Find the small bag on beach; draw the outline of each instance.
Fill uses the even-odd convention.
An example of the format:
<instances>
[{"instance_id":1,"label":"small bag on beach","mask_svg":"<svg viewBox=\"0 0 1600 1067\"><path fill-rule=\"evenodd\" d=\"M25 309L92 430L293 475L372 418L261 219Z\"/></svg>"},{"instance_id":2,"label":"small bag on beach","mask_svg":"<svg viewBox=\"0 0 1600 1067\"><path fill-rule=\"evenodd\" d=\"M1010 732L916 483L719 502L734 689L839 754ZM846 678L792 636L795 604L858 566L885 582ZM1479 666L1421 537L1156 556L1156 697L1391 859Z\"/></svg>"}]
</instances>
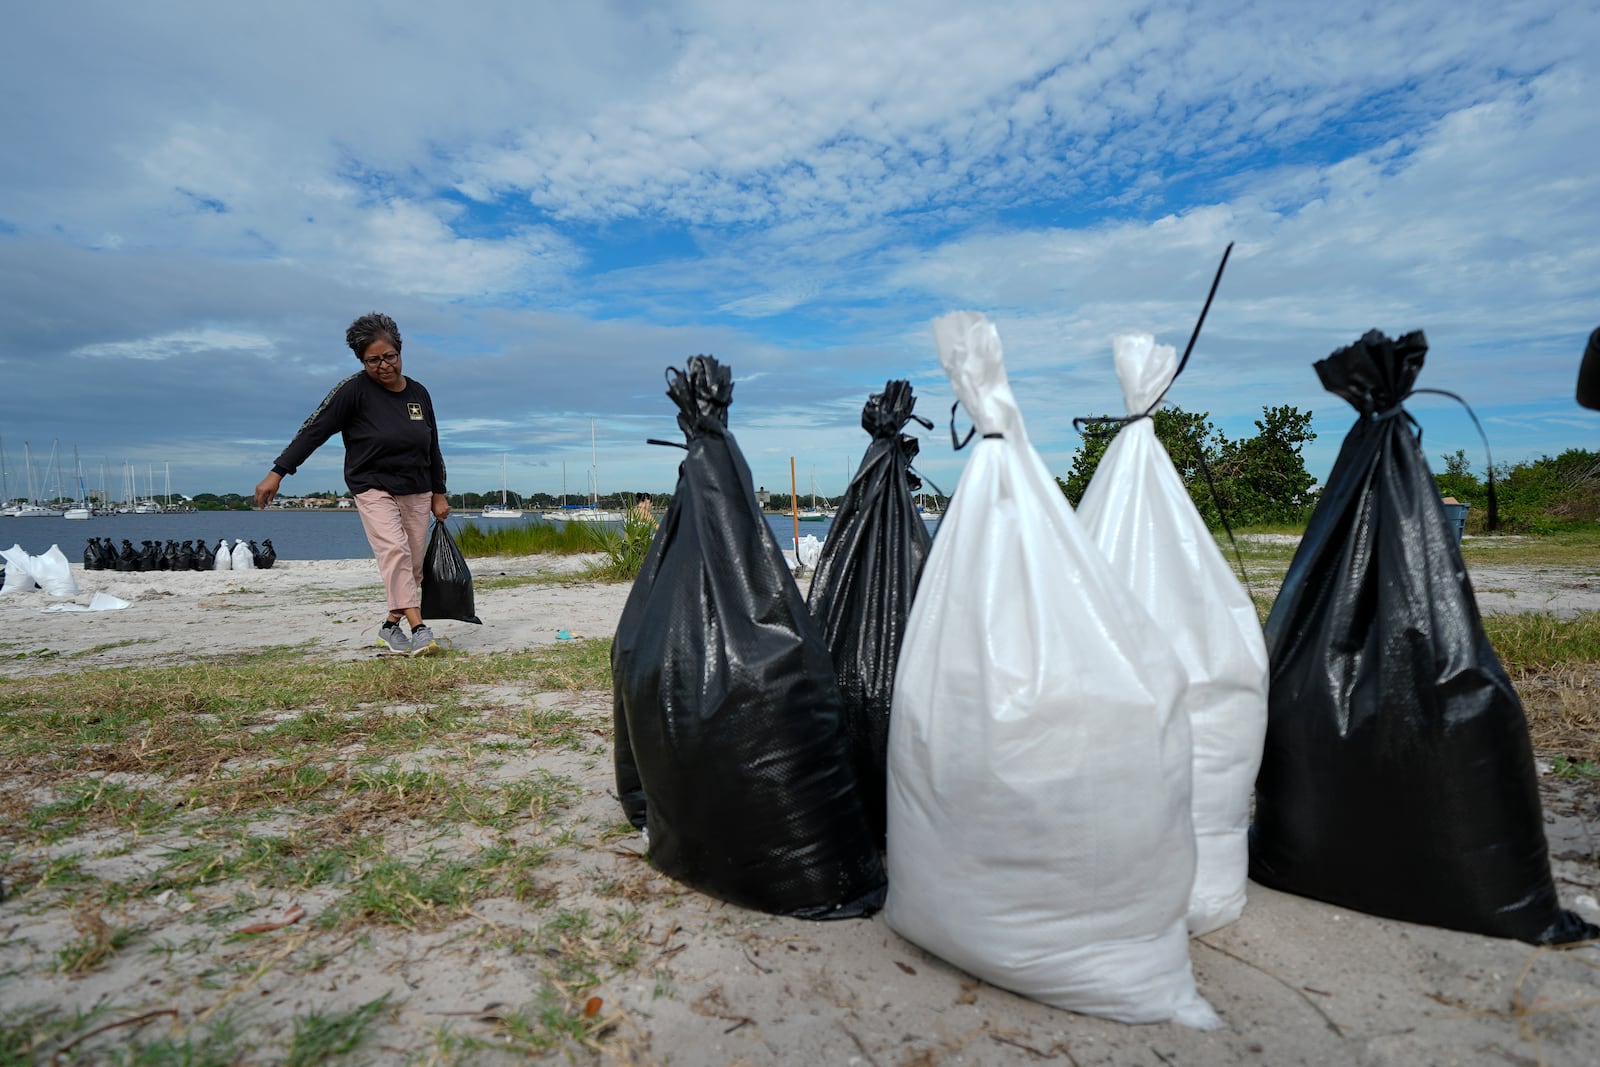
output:
<instances>
[{"instance_id":1,"label":"small bag on beach","mask_svg":"<svg viewBox=\"0 0 1600 1067\"><path fill-rule=\"evenodd\" d=\"M271 539L263 539L263 541L259 550L254 541L250 542L256 566L260 569L270 569L277 560L277 555Z\"/></svg>"},{"instance_id":2,"label":"small bag on beach","mask_svg":"<svg viewBox=\"0 0 1600 1067\"><path fill-rule=\"evenodd\" d=\"M909 381L893 380L866 402L860 423L873 438L842 500L816 562L808 602L830 652L845 708L846 734L869 825L880 845L885 833L886 757L893 682L906 622L931 539L911 495L922 483L908 470L919 450L918 440L902 432L914 415L915 398Z\"/></svg>"},{"instance_id":3,"label":"small bag on beach","mask_svg":"<svg viewBox=\"0 0 1600 1067\"><path fill-rule=\"evenodd\" d=\"M482 624L476 613L471 576L467 563L444 523L436 520L424 556L421 595L421 611L424 618L431 620L450 620Z\"/></svg>"},{"instance_id":4,"label":"small bag on beach","mask_svg":"<svg viewBox=\"0 0 1600 1067\"><path fill-rule=\"evenodd\" d=\"M893 696L888 755L888 925L908 940L991 983L1057 1007L1127 1022L1175 1022L1209 1029L1219 1021L1194 986L1185 921L1196 861L1190 809L1191 758L1188 720L1177 700L1184 679L1176 656L1089 537L1029 439L1005 374L998 335L987 317L959 311L934 322L939 357L979 438L924 566L900 655Z\"/></svg>"},{"instance_id":5,"label":"small bag on beach","mask_svg":"<svg viewBox=\"0 0 1600 1067\"><path fill-rule=\"evenodd\" d=\"M1189 904L1189 933L1200 935L1237 920L1245 904L1251 796L1263 746L1267 712L1267 655L1262 629L1251 598L1222 555L1147 416L1172 384L1178 368L1175 350L1146 333L1114 337L1114 359L1130 417L1107 448L1076 511L1117 576L1125 582L1175 651L1186 676L1179 703L1190 720L1194 764L1192 811L1197 850L1196 877Z\"/></svg>"},{"instance_id":6,"label":"small bag on beach","mask_svg":"<svg viewBox=\"0 0 1600 1067\"><path fill-rule=\"evenodd\" d=\"M1403 407L1422 368L1427 345L1420 330L1394 340L1374 331L1314 365L1324 387L1353 404L1359 414L1340 451L1266 624L1271 676L1268 725L1251 838L1251 878L1265 885L1375 915L1541 944L1597 937L1596 928L1560 908L1552 878L1529 736L1520 701L1485 634L1470 580L1413 420Z\"/></svg>"},{"instance_id":7,"label":"small bag on beach","mask_svg":"<svg viewBox=\"0 0 1600 1067\"><path fill-rule=\"evenodd\" d=\"M226 539L220 539L214 551L213 564L213 569L218 571L231 570L232 558L230 548Z\"/></svg>"},{"instance_id":8,"label":"small bag on beach","mask_svg":"<svg viewBox=\"0 0 1600 1067\"><path fill-rule=\"evenodd\" d=\"M231 553L231 569L236 571L241 570L250 570L255 569L254 560L250 547L245 539L239 539L235 543Z\"/></svg>"},{"instance_id":9,"label":"small bag on beach","mask_svg":"<svg viewBox=\"0 0 1600 1067\"><path fill-rule=\"evenodd\" d=\"M882 905L885 876L865 820L846 746L842 704L826 646L761 512L748 468L726 425L733 384L730 370L709 356L695 356L685 372L669 369L669 392L688 443L671 506L658 528L619 621L612 649L618 793L629 821L647 831L650 862L662 872L702 892L748 908L814 920L870 915Z\"/></svg>"}]
</instances>

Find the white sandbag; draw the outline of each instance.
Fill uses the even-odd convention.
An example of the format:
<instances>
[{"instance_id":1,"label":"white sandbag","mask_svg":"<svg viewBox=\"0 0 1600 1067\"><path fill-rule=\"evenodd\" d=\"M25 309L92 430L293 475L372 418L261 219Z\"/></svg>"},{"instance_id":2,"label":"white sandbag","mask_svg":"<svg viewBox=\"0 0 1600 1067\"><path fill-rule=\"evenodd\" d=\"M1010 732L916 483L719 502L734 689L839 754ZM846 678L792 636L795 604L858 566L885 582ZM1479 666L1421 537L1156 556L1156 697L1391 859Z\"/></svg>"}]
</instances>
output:
<instances>
[{"instance_id":1,"label":"white sandbag","mask_svg":"<svg viewBox=\"0 0 1600 1067\"><path fill-rule=\"evenodd\" d=\"M60 597L77 595L78 587L72 572L70 562L58 546L53 544L45 554L31 558L30 567L34 579L48 595Z\"/></svg>"},{"instance_id":2,"label":"white sandbag","mask_svg":"<svg viewBox=\"0 0 1600 1067\"><path fill-rule=\"evenodd\" d=\"M29 592L36 588L31 569L31 556L18 544L14 544L11 548L0 550L0 557L4 562L3 584L0 584L0 594L25 592Z\"/></svg>"},{"instance_id":3,"label":"white sandbag","mask_svg":"<svg viewBox=\"0 0 1600 1067\"><path fill-rule=\"evenodd\" d=\"M800 565L807 568L813 568L821 556L823 545L821 541L813 535L806 535L798 540L796 550L797 559Z\"/></svg>"},{"instance_id":4,"label":"white sandbag","mask_svg":"<svg viewBox=\"0 0 1600 1067\"><path fill-rule=\"evenodd\" d=\"M1172 650L1149 639L1160 631L1113 576L1028 439L1005 376L998 336L984 316L960 311L935 322L940 359L980 435L926 562L909 620L895 681L888 756L888 923L897 933L980 978L1051 1005L1128 1022L1176 1021L1194 1027L1216 1027L1218 1019L1194 988L1185 923L1195 850L1189 811L1191 762L1187 720L1175 703L1183 676Z\"/></svg>"},{"instance_id":5,"label":"white sandbag","mask_svg":"<svg viewBox=\"0 0 1600 1067\"><path fill-rule=\"evenodd\" d=\"M244 539L239 539L235 544L231 554L232 570L248 570L255 569L253 558L248 542Z\"/></svg>"},{"instance_id":6,"label":"white sandbag","mask_svg":"<svg viewBox=\"0 0 1600 1067\"><path fill-rule=\"evenodd\" d=\"M1106 557L1114 573L1128 585L1175 650L1188 678L1179 703L1190 720L1194 767L1192 811L1197 848L1196 878L1189 905L1189 933L1200 935L1237 920L1245 904L1251 795L1262 755L1267 717L1268 659L1262 628L1248 593L1229 567L1147 417L1126 424L1108 447L1076 512ZM1171 346L1157 345L1148 333L1113 338L1115 362L1130 415L1143 413L1159 400L1177 372L1176 354Z\"/></svg>"},{"instance_id":7,"label":"white sandbag","mask_svg":"<svg viewBox=\"0 0 1600 1067\"><path fill-rule=\"evenodd\" d=\"M214 553L213 570L219 571L232 569L231 562L231 554L226 538L219 540Z\"/></svg>"},{"instance_id":8,"label":"white sandbag","mask_svg":"<svg viewBox=\"0 0 1600 1067\"><path fill-rule=\"evenodd\" d=\"M31 592L36 586L31 567L31 556L18 544L14 544L11 548L0 550L0 557L4 558L6 564L3 585L0 585L0 594L26 592Z\"/></svg>"}]
</instances>

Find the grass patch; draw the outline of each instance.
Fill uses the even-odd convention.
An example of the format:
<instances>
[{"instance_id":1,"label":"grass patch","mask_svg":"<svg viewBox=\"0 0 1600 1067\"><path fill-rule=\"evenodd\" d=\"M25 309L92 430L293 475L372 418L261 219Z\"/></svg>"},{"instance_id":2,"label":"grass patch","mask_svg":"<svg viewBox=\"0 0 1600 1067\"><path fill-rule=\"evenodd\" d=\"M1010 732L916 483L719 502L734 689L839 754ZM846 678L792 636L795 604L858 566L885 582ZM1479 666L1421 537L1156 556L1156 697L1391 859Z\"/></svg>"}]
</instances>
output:
<instances>
[{"instance_id":1,"label":"grass patch","mask_svg":"<svg viewBox=\"0 0 1600 1067\"><path fill-rule=\"evenodd\" d=\"M497 844L465 856L431 850L413 863L399 858L382 858L358 874L346 896L319 918L319 926L334 927L364 924L388 925L409 929L433 928L467 915L473 902L482 898L502 896L529 904L547 900L551 892L532 874L550 858L548 849Z\"/></svg>"},{"instance_id":2,"label":"grass patch","mask_svg":"<svg viewBox=\"0 0 1600 1067\"><path fill-rule=\"evenodd\" d=\"M389 999L277 1021L252 1011L208 1018L215 1006L332 968L343 980L351 950L383 952L394 931L448 930L439 951L528 953L559 994L503 1023L492 1048L595 1050L604 1027L568 994L640 964L648 947L631 905L632 872L599 898L587 866L610 869L610 853L593 847L592 790L565 774L574 759L595 768L611 722L590 697L552 703L534 694L610 689L609 641L579 639L520 653L398 662L310 660L306 648L276 648L171 666L108 668L0 681L0 874L16 912L58 925L47 952L12 949L0 1019L0 1064L49 1060L135 1063L336 1062L378 1057L373 1036L395 1004ZM97 1021L60 1011L72 998L33 1003L48 976L92 974L109 988L139 989L152 972L162 976L159 1011L110 1003ZM483 908L486 900L529 917L510 922Z\"/></svg>"},{"instance_id":3,"label":"grass patch","mask_svg":"<svg viewBox=\"0 0 1600 1067\"><path fill-rule=\"evenodd\" d=\"M397 664L382 660L308 664L296 650L277 649L174 667L100 669L71 674L0 680L0 775L32 776L52 766L88 771L195 775L209 780L230 761L271 757L295 765L294 745L402 744L429 739L462 727L465 714L450 695L465 688L512 681L544 690L610 689L609 640L593 639L561 643L529 652L478 657L440 656ZM335 772L301 759L296 766L254 770L263 788L306 796L326 785ZM262 726L263 716L303 712ZM235 788L248 788L241 771L231 771ZM418 706L425 711L393 713L396 706Z\"/></svg>"},{"instance_id":4,"label":"grass patch","mask_svg":"<svg viewBox=\"0 0 1600 1067\"><path fill-rule=\"evenodd\" d=\"M1485 632L1514 680L1557 671L1569 670L1587 665L1600 668L1600 613L1589 612L1570 617L1559 617L1542 613L1499 613L1483 616Z\"/></svg>"},{"instance_id":5,"label":"grass patch","mask_svg":"<svg viewBox=\"0 0 1600 1067\"><path fill-rule=\"evenodd\" d=\"M170 803L148 791L98 778L70 781L58 792L57 799L32 809L19 827L13 827L26 839L41 843L52 843L90 828L115 827L141 836L169 822L174 814Z\"/></svg>"},{"instance_id":6,"label":"grass patch","mask_svg":"<svg viewBox=\"0 0 1600 1067\"><path fill-rule=\"evenodd\" d=\"M294 1032L286 1060L286 1067L312 1067L355 1051L369 1035L371 1024L388 1009L388 993L374 1000L366 1003L349 1012L313 1013L294 1019Z\"/></svg>"},{"instance_id":7,"label":"grass patch","mask_svg":"<svg viewBox=\"0 0 1600 1067\"><path fill-rule=\"evenodd\" d=\"M1498 535L1470 536L1462 542L1462 554L1468 565L1518 565L1567 567L1600 574L1600 522L1564 527L1551 533L1537 536Z\"/></svg>"},{"instance_id":8,"label":"grass patch","mask_svg":"<svg viewBox=\"0 0 1600 1067\"><path fill-rule=\"evenodd\" d=\"M1551 774L1560 779L1596 781L1600 779L1600 763L1593 759L1574 761L1563 755L1558 755L1552 760Z\"/></svg>"},{"instance_id":9,"label":"grass patch","mask_svg":"<svg viewBox=\"0 0 1600 1067\"><path fill-rule=\"evenodd\" d=\"M539 522L506 526L482 527L468 520L454 537L457 545L465 557L518 556L542 554L573 555L594 551L589 535L575 523L558 525Z\"/></svg>"},{"instance_id":10,"label":"grass patch","mask_svg":"<svg viewBox=\"0 0 1600 1067\"><path fill-rule=\"evenodd\" d=\"M129 943L137 932L132 928L109 925L97 908L89 906L80 908L74 915L73 924L80 936L58 952L56 969L64 974L83 975L98 968Z\"/></svg>"},{"instance_id":11,"label":"grass patch","mask_svg":"<svg viewBox=\"0 0 1600 1067\"><path fill-rule=\"evenodd\" d=\"M97 645L71 654L70 658L81 658L120 648L144 644L156 643L155 638L131 638L124 640Z\"/></svg>"},{"instance_id":12,"label":"grass patch","mask_svg":"<svg viewBox=\"0 0 1600 1067\"><path fill-rule=\"evenodd\" d=\"M582 580L581 576L568 573L542 573L531 575L499 575L488 577L473 577L473 586L476 593L519 588L534 585L563 585Z\"/></svg>"}]
</instances>

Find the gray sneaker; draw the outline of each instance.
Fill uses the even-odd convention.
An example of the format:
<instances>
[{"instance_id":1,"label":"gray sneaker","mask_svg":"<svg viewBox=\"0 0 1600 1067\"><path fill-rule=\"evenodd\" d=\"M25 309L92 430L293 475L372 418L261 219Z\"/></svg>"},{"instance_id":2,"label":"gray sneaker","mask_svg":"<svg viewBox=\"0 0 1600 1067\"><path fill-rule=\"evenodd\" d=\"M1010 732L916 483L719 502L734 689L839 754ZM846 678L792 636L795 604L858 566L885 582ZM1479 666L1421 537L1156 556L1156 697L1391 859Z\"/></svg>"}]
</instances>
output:
<instances>
[{"instance_id":1,"label":"gray sneaker","mask_svg":"<svg viewBox=\"0 0 1600 1067\"><path fill-rule=\"evenodd\" d=\"M396 621L385 621L379 632L377 642L379 648L396 653L409 654L412 646L411 639L407 636L403 627Z\"/></svg>"},{"instance_id":2,"label":"gray sneaker","mask_svg":"<svg viewBox=\"0 0 1600 1067\"><path fill-rule=\"evenodd\" d=\"M431 629L424 625L414 629L411 634L410 641L409 655L413 657L434 654L441 651L441 647L437 642Z\"/></svg>"}]
</instances>

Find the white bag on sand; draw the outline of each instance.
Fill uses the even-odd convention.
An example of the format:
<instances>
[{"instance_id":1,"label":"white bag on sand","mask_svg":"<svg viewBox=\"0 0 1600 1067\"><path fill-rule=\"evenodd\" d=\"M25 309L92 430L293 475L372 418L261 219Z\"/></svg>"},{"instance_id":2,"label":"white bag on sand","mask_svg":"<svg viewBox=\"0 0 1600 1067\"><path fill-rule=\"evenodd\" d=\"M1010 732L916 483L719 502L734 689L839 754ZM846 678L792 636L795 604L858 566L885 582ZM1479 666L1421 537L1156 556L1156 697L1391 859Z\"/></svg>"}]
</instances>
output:
<instances>
[{"instance_id":1,"label":"white bag on sand","mask_svg":"<svg viewBox=\"0 0 1600 1067\"><path fill-rule=\"evenodd\" d=\"M215 550L213 562L213 571L231 570L231 555L227 540L224 538L219 540L218 544Z\"/></svg>"},{"instance_id":2,"label":"white bag on sand","mask_svg":"<svg viewBox=\"0 0 1600 1067\"><path fill-rule=\"evenodd\" d=\"M71 570L70 562L58 546L53 544L45 554L31 558L30 565L33 577L48 595L57 597L74 596L78 593L78 587Z\"/></svg>"},{"instance_id":3,"label":"white bag on sand","mask_svg":"<svg viewBox=\"0 0 1600 1067\"><path fill-rule=\"evenodd\" d=\"M32 558L19 544L15 544L9 549L0 550L0 557L4 558L6 564L3 585L0 585L0 594L23 592L31 592L35 587L31 563Z\"/></svg>"},{"instance_id":4,"label":"white bag on sand","mask_svg":"<svg viewBox=\"0 0 1600 1067\"><path fill-rule=\"evenodd\" d=\"M1149 642L1157 627L1113 576L1028 439L1005 376L998 336L984 316L960 311L934 323L940 358L981 439L977 442L925 565L908 623L895 681L888 755L888 924L902 936L980 978L1054 1006L1128 1022L1174 1021L1207 1029L1220 1023L1194 987L1185 924L1195 850L1189 810L1191 762L1188 723L1175 701L1183 676L1172 650Z\"/></svg>"},{"instance_id":5,"label":"white bag on sand","mask_svg":"<svg viewBox=\"0 0 1600 1067\"><path fill-rule=\"evenodd\" d=\"M253 557L246 539L238 539L232 551L232 570L244 570L255 569Z\"/></svg>"},{"instance_id":6,"label":"white bag on sand","mask_svg":"<svg viewBox=\"0 0 1600 1067\"><path fill-rule=\"evenodd\" d=\"M1173 646L1188 678L1179 703L1190 721L1193 752L1193 821L1197 847L1196 877L1189 904L1189 933L1203 934L1238 919L1245 903L1251 795L1262 756L1267 716L1268 660L1262 628L1250 597L1225 560L1147 417L1126 424L1108 447L1076 512L1110 563ZM1116 367L1130 414L1142 414L1159 400L1177 372L1176 352L1145 333L1113 338Z\"/></svg>"}]
</instances>

